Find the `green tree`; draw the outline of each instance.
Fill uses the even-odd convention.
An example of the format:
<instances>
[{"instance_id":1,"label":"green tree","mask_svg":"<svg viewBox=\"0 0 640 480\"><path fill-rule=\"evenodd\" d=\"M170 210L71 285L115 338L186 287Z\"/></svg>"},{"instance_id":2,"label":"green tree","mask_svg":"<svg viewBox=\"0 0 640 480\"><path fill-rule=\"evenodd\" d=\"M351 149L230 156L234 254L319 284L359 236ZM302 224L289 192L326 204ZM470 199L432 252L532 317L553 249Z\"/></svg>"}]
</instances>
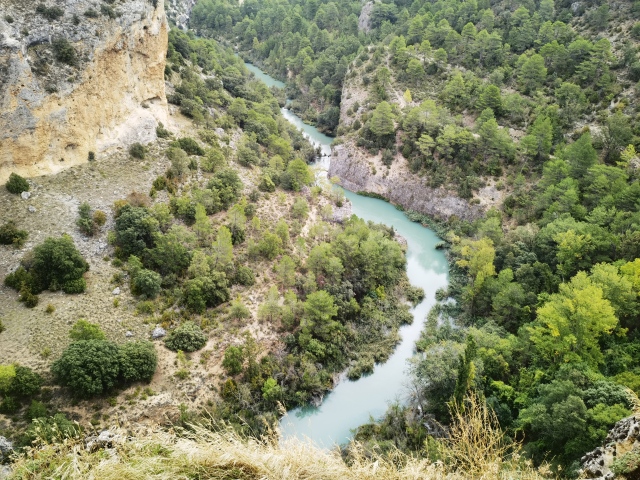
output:
<instances>
[{"instance_id":1,"label":"green tree","mask_svg":"<svg viewBox=\"0 0 640 480\"><path fill-rule=\"evenodd\" d=\"M228 375L232 376L240 374L243 370L243 366L245 359L243 348L240 346L229 346L225 351L222 366L226 370Z\"/></svg>"},{"instance_id":2,"label":"green tree","mask_svg":"<svg viewBox=\"0 0 640 480\"><path fill-rule=\"evenodd\" d=\"M503 107L501 94L500 90L497 86L493 85L487 85L483 90L476 104L476 108L478 111L482 111L487 108L491 108L497 116L501 116Z\"/></svg>"},{"instance_id":3,"label":"green tree","mask_svg":"<svg viewBox=\"0 0 640 480\"><path fill-rule=\"evenodd\" d=\"M212 253L211 257L213 262L212 267L216 270L224 271L232 265L233 261L233 250L232 237L231 233L227 227L223 226L218 229L216 240L212 245Z\"/></svg>"},{"instance_id":4,"label":"green tree","mask_svg":"<svg viewBox=\"0 0 640 480\"><path fill-rule=\"evenodd\" d=\"M535 54L530 57L523 60L518 75L518 81L521 91L527 94L535 91L540 88L546 79L547 75L547 69L545 66L543 57L539 54Z\"/></svg>"},{"instance_id":5,"label":"green tree","mask_svg":"<svg viewBox=\"0 0 640 480\"><path fill-rule=\"evenodd\" d=\"M471 283L465 290L465 295L469 302L473 314L475 307L475 302L483 287L487 279L496 275L495 265L494 267L495 251L492 240L486 237L478 240L465 239L460 243L459 252L461 259L456 262L461 267L466 268L471 279Z\"/></svg>"},{"instance_id":6,"label":"green tree","mask_svg":"<svg viewBox=\"0 0 640 480\"><path fill-rule=\"evenodd\" d=\"M295 283L295 277L296 267L295 263L292 258L285 254L281 259L276 268L277 272L278 280L281 286L282 290L292 287Z\"/></svg>"},{"instance_id":7,"label":"green tree","mask_svg":"<svg viewBox=\"0 0 640 480\"><path fill-rule=\"evenodd\" d=\"M82 275L90 268L75 246L70 236L64 235L59 238L48 238L33 250L33 258L29 272L33 275L41 289L47 289L53 291L61 289L69 293L81 293L87 287Z\"/></svg>"},{"instance_id":8,"label":"green tree","mask_svg":"<svg viewBox=\"0 0 640 480\"><path fill-rule=\"evenodd\" d=\"M591 167L596 164L598 158L597 153L593 147L591 141L591 137L589 133L584 133L578 140L568 146L563 153L563 157L568 163L570 167L570 173L573 178L579 181L582 181Z\"/></svg>"},{"instance_id":9,"label":"green tree","mask_svg":"<svg viewBox=\"0 0 640 480\"><path fill-rule=\"evenodd\" d=\"M579 272L571 281L560 285L559 293L550 295L548 301L538 309L536 322L526 328L542 363L557 365L563 362L584 362L596 369L603 359L598 342L602 335L611 333L618 323L614 310L609 301L604 298L602 289L591 282L585 272Z\"/></svg>"},{"instance_id":10,"label":"green tree","mask_svg":"<svg viewBox=\"0 0 640 480\"><path fill-rule=\"evenodd\" d=\"M453 400L458 407L459 408L464 408L464 399L473 385L475 377L475 366L473 362L477 355L477 346L472 335L467 335L466 345L464 355L461 354L458 369L458 374L453 395Z\"/></svg>"},{"instance_id":11,"label":"green tree","mask_svg":"<svg viewBox=\"0 0 640 480\"><path fill-rule=\"evenodd\" d=\"M552 145L553 134L551 122L547 116L538 116L526 136L521 139L521 145L524 155L539 162L547 159L551 151Z\"/></svg>"},{"instance_id":12,"label":"green tree","mask_svg":"<svg viewBox=\"0 0 640 480\"><path fill-rule=\"evenodd\" d=\"M291 181L291 190L298 191L304 186L309 184L313 181L313 176L307 164L302 160L298 158L290 161L286 171Z\"/></svg>"},{"instance_id":13,"label":"green tree","mask_svg":"<svg viewBox=\"0 0 640 480\"><path fill-rule=\"evenodd\" d=\"M377 137L387 137L393 134L395 129L394 124L394 118L390 104L386 100L377 105L370 120L370 131Z\"/></svg>"},{"instance_id":14,"label":"green tree","mask_svg":"<svg viewBox=\"0 0 640 480\"><path fill-rule=\"evenodd\" d=\"M194 231L198 238L199 242L201 246L205 246L209 244L213 235L213 229L210 221L207 215L205 207L201 204L197 204L195 211L195 222L193 226Z\"/></svg>"}]
</instances>

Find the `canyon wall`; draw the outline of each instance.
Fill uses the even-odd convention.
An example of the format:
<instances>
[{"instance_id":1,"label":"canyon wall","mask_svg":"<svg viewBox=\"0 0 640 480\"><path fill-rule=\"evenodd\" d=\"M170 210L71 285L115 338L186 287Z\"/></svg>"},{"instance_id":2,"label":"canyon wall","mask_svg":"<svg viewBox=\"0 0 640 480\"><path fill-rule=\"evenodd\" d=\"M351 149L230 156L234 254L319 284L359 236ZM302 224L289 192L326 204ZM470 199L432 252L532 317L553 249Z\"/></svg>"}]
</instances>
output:
<instances>
[{"instance_id":1,"label":"canyon wall","mask_svg":"<svg viewBox=\"0 0 640 480\"><path fill-rule=\"evenodd\" d=\"M88 160L89 153L93 151L98 162L101 154L139 142L144 143L156 139L155 129L159 121L167 122L167 105L165 93L164 73L168 28L162 0L119 0L99 5L87 0L59 0L40 4L18 0L0 0L0 98L0 183L5 181L11 172L32 176L53 173Z\"/></svg>"}]
</instances>

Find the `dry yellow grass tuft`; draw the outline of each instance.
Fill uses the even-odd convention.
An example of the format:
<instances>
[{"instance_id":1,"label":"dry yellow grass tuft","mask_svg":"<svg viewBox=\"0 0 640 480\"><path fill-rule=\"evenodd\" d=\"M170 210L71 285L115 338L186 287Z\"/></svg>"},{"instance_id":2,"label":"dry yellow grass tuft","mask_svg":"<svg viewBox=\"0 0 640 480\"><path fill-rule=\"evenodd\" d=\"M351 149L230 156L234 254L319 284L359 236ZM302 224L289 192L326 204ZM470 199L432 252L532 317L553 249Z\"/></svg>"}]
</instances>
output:
<instances>
[{"instance_id":1,"label":"dry yellow grass tuft","mask_svg":"<svg viewBox=\"0 0 640 480\"><path fill-rule=\"evenodd\" d=\"M213 429L197 425L179 435L174 432L155 430L139 431L131 436L122 431L118 432L121 439L108 448L92 452L87 450L84 441L73 441L31 449L15 463L11 479L30 480L40 479L135 480L139 479L176 480L186 479L229 480L423 480L503 479L536 480L548 477L548 472L535 469L515 455L508 455L494 417L483 404L472 397L463 411L456 411L451 437L442 447L444 462L432 463L424 459L413 458L398 451L384 456L367 453L358 445L352 445L350 459L346 464L338 451L320 450L304 442L288 441L280 444L275 440L248 440L239 438L230 428Z\"/></svg>"}]
</instances>

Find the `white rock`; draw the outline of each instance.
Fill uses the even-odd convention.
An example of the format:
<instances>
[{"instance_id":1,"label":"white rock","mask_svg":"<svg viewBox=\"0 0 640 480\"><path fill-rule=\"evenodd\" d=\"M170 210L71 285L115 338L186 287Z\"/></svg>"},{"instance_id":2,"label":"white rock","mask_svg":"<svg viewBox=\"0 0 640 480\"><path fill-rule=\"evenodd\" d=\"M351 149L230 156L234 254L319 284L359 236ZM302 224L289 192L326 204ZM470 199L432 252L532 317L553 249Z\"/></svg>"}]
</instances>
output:
<instances>
[{"instance_id":1,"label":"white rock","mask_svg":"<svg viewBox=\"0 0 640 480\"><path fill-rule=\"evenodd\" d=\"M27 191L23 191L22 193L21 191L21 198L25 200L29 199L31 197L31 193Z\"/></svg>"},{"instance_id":2,"label":"white rock","mask_svg":"<svg viewBox=\"0 0 640 480\"><path fill-rule=\"evenodd\" d=\"M121 292L120 287L116 287L113 291L112 294L115 295L120 295Z\"/></svg>"},{"instance_id":3,"label":"white rock","mask_svg":"<svg viewBox=\"0 0 640 480\"><path fill-rule=\"evenodd\" d=\"M158 339L164 337L166 334L166 330L161 327L157 326L152 332L151 335L153 339Z\"/></svg>"},{"instance_id":4,"label":"white rock","mask_svg":"<svg viewBox=\"0 0 640 480\"><path fill-rule=\"evenodd\" d=\"M129 338L134 336L133 332L129 331L128 330L125 334L126 337Z\"/></svg>"},{"instance_id":5,"label":"white rock","mask_svg":"<svg viewBox=\"0 0 640 480\"><path fill-rule=\"evenodd\" d=\"M30 205L29 207L28 205L28 211L31 213L36 213L36 208Z\"/></svg>"}]
</instances>

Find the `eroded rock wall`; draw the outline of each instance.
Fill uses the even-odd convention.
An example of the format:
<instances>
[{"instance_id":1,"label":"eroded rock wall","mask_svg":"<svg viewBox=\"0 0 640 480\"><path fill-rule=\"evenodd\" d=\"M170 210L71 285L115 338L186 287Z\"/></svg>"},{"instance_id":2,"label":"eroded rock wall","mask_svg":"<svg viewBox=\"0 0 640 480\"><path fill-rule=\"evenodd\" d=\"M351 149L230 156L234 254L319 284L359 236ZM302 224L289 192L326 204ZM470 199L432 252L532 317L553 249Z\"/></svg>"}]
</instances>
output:
<instances>
[{"instance_id":1,"label":"eroded rock wall","mask_svg":"<svg viewBox=\"0 0 640 480\"><path fill-rule=\"evenodd\" d=\"M428 186L424 179L411 173L406 165L406 161L399 154L390 169L383 165L380 155L373 157L367 156L363 150L356 147L350 142L334 147L329 172L330 177L337 176L342 186L354 192L364 191L381 195L407 210L414 210L430 216L442 219L447 219L454 215L464 220L472 220L482 215L484 210L481 206L473 205L442 188L435 189Z\"/></svg>"},{"instance_id":2,"label":"eroded rock wall","mask_svg":"<svg viewBox=\"0 0 640 480\"><path fill-rule=\"evenodd\" d=\"M33 176L56 172L87 161L89 152L95 152L98 161L102 152L119 148L127 148L131 143L153 141L158 121L167 122L167 105L165 93L164 72L168 33L163 1L154 0L117 0L111 4L97 4L88 0L60 0L44 2L46 8L58 8L64 13L56 19L35 11L38 3L20 0L0 0L0 94L0 184L14 171L24 176ZM55 43L64 38L72 48L71 58L59 54L60 46Z\"/></svg>"}]
</instances>

